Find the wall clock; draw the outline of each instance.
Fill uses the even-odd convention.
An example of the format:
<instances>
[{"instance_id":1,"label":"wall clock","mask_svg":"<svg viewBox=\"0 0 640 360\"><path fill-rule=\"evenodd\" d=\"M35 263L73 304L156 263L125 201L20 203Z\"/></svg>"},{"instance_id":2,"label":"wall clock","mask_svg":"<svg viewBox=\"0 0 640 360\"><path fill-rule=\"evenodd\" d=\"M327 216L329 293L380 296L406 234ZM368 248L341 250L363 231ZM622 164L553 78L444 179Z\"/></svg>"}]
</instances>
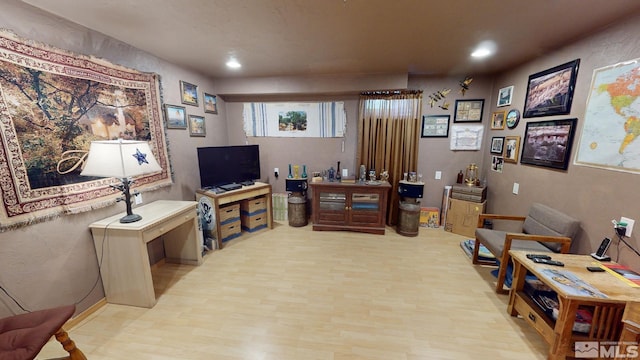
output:
<instances>
[{"instance_id":1,"label":"wall clock","mask_svg":"<svg viewBox=\"0 0 640 360\"><path fill-rule=\"evenodd\" d=\"M516 109L512 109L507 113L506 118L506 124L509 129L513 129L517 126L520 119L520 112Z\"/></svg>"}]
</instances>

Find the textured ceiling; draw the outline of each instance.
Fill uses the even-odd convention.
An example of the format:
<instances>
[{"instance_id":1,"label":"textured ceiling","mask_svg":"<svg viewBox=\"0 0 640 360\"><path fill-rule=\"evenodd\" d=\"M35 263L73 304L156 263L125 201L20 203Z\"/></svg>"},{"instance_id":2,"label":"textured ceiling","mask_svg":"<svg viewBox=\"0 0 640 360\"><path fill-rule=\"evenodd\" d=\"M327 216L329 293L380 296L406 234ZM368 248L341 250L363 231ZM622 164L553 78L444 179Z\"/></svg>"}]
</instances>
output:
<instances>
[{"instance_id":1,"label":"textured ceiling","mask_svg":"<svg viewBox=\"0 0 640 360\"><path fill-rule=\"evenodd\" d=\"M640 0L461 0L445 1L423 0L108 0L22 0L27 3L120 40L168 61L212 77L293 76L297 75L399 73L438 75L485 74L508 68L539 56L601 29L630 15L640 13ZM468 54L482 41L494 41L497 48L496 55L483 61L473 61ZM235 56L244 66L233 72L224 66L229 56Z\"/></svg>"}]
</instances>

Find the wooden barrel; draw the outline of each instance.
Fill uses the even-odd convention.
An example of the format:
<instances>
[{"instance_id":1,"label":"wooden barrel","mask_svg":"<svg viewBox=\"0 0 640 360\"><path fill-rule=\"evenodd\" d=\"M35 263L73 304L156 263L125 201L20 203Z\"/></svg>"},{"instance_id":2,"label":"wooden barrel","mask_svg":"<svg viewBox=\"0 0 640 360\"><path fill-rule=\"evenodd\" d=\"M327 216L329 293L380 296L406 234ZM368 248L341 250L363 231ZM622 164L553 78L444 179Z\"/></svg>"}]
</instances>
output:
<instances>
[{"instance_id":1,"label":"wooden barrel","mask_svg":"<svg viewBox=\"0 0 640 360\"><path fill-rule=\"evenodd\" d=\"M399 206L398 219L396 230L398 234L406 236L417 236L419 231L420 219L420 208L419 204L415 203L410 203L401 201Z\"/></svg>"},{"instance_id":2,"label":"wooden barrel","mask_svg":"<svg viewBox=\"0 0 640 360\"><path fill-rule=\"evenodd\" d=\"M288 220L289 226L298 227L306 226L308 222L306 210L306 198L299 195L293 195L288 198Z\"/></svg>"}]
</instances>

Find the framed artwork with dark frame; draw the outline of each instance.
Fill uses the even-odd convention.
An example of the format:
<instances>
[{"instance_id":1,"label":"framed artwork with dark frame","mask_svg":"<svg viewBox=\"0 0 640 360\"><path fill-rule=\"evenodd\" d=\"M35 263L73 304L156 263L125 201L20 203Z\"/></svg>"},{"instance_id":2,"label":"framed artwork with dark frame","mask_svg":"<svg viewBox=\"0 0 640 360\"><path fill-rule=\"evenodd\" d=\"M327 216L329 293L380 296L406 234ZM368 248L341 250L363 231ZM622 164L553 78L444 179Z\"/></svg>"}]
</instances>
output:
<instances>
[{"instance_id":1,"label":"framed artwork with dark frame","mask_svg":"<svg viewBox=\"0 0 640 360\"><path fill-rule=\"evenodd\" d=\"M572 119L531 122L527 123L522 148L520 163L533 165L557 169L566 170L568 166L577 120L578 119Z\"/></svg>"},{"instance_id":2,"label":"framed artwork with dark frame","mask_svg":"<svg viewBox=\"0 0 640 360\"><path fill-rule=\"evenodd\" d=\"M511 105L514 88L514 84L510 86L506 87L500 89L498 94L497 107L499 107Z\"/></svg>"},{"instance_id":3,"label":"framed artwork with dark frame","mask_svg":"<svg viewBox=\"0 0 640 360\"><path fill-rule=\"evenodd\" d=\"M490 153L495 154L502 154L505 137L492 137L491 144Z\"/></svg>"},{"instance_id":4,"label":"framed artwork with dark frame","mask_svg":"<svg viewBox=\"0 0 640 360\"><path fill-rule=\"evenodd\" d=\"M524 118L569 114L571 107L580 58L529 76L524 108L523 115Z\"/></svg>"},{"instance_id":5,"label":"framed artwork with dark frame","mask_svg":"<svg viewBox=\"0 0 640 360\"><path fill-rule=\"evenodd\" d=\"M491 129L494 130L500 130L504 129L505 125L505 121L506 111L497 111L492 113L491 124Z\"/></svg>"},{"instance_id":6,"label":"framed artwork with dark frame","mask_svg":"<svg viewBox=\"0 0 640 360\"><path fill-rule=\"evenodd\" d=\"M205 92L203 92L203 97L204 109L205 113L209 113L216 114L218 113L217 108L217 97L214 95L209 94Z\"/></svg>"},{"instance_id":7,"label":"framed artwork with dark frame","mask_svg":"<svg viewBox=\"0 0 640 360\"><path fill-rule=\"evenodd\" d=\"M180 80L181 102L188 105L198 106L198 93L197 86L184 81Z\"/></svg>"},{"instance_id":8,"label":"framed artwork with dark frame","mask_svg":"<svg viewBox=\"0 0 640 360\"><path fill-rule=\"evenodd\" d=\"M475 99L471 100L456 100L455 106L454 119L454 123L465 122L482 122L482 118L484 103L484 99Z\"/></svg>"},{"instance_id":9,"label":"framed artwork with dark frame","mask_svg":"<svg viewBox=\"0 0 640 360\"><path fill-rule=\"evenodd\" d=\"M191 115L189 115L189 124L190 136L198 137L202 137L206 136L205 122L205 118L201 116Z\"/></svg>"},{"instance_id":10,"label":"framed artwork with dark frame","mask_svg":"<svg viewBox=\"0 0 640 360\"><path fill-rule=\"evenodd\" d=\"M167 126L168 129L187 129L186 112L185 107L173 105L165 104L164 107Z\"/></svg>"},{"instance_id":11,"label":"framed artwork with dark frame","mask_svg":"<svg viewBox=\"0 0 640 360\"><path fill-rule=\"evenodd\" d=\"M520 136L505 136L504 151L503 157L505 162L514 163L518 163L518 157L520 145Z\"/></svg>"},{"instance_id":12,"label":"framed artwork with dark frame","mask_svg":"<svg viewBox=\"0 0 640 360\"><path fill-rule=\"evenodd\" d=\"M449 131L450 115L423 115L422 122L422 129L421 136L422 138L429 137L448 137Z\"/></svg>"}]
</instances>

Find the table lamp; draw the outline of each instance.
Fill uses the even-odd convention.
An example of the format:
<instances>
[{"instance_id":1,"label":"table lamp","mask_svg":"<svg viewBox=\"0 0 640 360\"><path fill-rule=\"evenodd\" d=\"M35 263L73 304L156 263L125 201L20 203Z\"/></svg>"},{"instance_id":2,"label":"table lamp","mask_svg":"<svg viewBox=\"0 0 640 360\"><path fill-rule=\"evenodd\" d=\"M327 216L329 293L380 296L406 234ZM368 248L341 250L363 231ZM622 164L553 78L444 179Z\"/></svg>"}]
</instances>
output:
<instances>
[{"instance_id":1,"label":"table lamp","mask_svg":"<svg viewBox=\"0 0 640 360\"><path fill-rule=\"evenodd\" d=\"M142 219L140 215L132 213L130 186L133 182L130 177L157 172L162 170L154 157L148 144L146 141L138 141L117 139L119 140L97 141L91 142L89 153L85 162L84 167L80 175L85 176L108 177L116 177L120 179L123 184L111 186L121 191L124 195L124 199L126 206L127 215L120 219L120 223L129 223L138 221Z\"/></svg>"}]
</instances>

